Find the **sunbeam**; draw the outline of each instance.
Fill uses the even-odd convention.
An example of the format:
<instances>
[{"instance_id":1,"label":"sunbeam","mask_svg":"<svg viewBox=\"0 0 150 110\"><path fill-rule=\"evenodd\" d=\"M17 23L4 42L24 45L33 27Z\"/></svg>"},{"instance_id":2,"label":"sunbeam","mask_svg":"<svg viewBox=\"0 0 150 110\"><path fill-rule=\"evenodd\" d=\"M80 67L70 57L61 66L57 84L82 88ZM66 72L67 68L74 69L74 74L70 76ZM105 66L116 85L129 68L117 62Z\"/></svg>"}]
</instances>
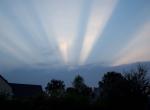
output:
<instances>
[{"instance_id":1,"label":"sunbeam","mask_svg":"<svg viewBox=\"0 0 150 110\"><path fill-rule=\"evenodd\" d=\"M101 66L102 62L106 63L110 65L112 61L116 65L127 63L145 60L149 59L148 45L149 37L136 37L140 35L143 36L148 36L149 23L145 24L138 31L135 35L130 36L130 34L137 30L138 26L150 18L149 13L150 6L148 0L146 3L141 1L136 4L135 1L125 0L127 1L115 0L41 0L29 0L25 1L15 0L11 1L7 0L0 0L0 57L3 58L3 62L8 62L16 60L16 64L18 63L36 65L58 65L68 67L75 67L98 62ZM122 50L122 47L130 40L132 41L126 45ZM5 58L5 54L10 54L6 56L11 58ZM114 62L114 55L116 58ZM142 41L142 45L138 46L141 43ZM119 53L117 57L116 53ZM121 52L117 52L121 50Z\"/></svg>"},{"instance_id":2,"label":"sunbeam","mask_svg":"<svg viewBox=\"0 0 150 110\"><path fill-rule=\"evenodd\" d=\"M138 63L149 65L150 63L150 0L0 0L0 75L8 76L8 81L11 82L37 84L45 86L47 82L53 79L63 80L66 87L70 87L74 77L79 74L84 78L88 87L93 88L101 78L104 73L111 71L121 72L123 68L127 66L127 71L131 67Z\"/></svg>"},{"instance_id":3,"label":"sunbeam","mask_svg":"<svg viewBox=\"0 0 150 110\"><path fill-rule=\"evenodd\" d=\"M39 54L35 48L32 48L31 44L30 44L26 38L27 37L26 34L22 34L24 33L23 30L19 31L17 30L21 30L17 27L22 27L22 25L20 24L13 24L12 20L9 18L7 18L11 16L6 16L9 14L9 10L7 10L5 14L3 13L0 14L0 18L2 22L1 21L1 26L3 26L3 28L1 28L0 32L1 38L0 43L1 41L1 49L4 48L5 48L8 53L22 61L26 63L37 62L39 57L38 54L39 56ZM16 13L11 10L12 12L10 13L14 16L15 14ZM14 18L19 20L19 18L17 18L17 16ZM23 17L22 19L24 20Z\"/></svg>"},{"instance_id":4,"label":"sunbeam","mask_svg":"<svg viewBox=\"0 0 150 110\"><path fill-rule=\"evenodd\" d=\"M149 32L150 26L150 22L145 22L145 24L141 26L133 36L134 37L130 37L132 38L125 48L121 50L121 52L117 55L116 60L113 64L113 66L115 66L123 64L133 63L142 61L146 61L150 60L150 53L149 49L150 45L149 40L150 42L150 30Z\"/></svg>"},{"instance_id":5,"label":"sunbeam","mask_svg":"<svg viewBox=\"0 0 150 110\"><path fill-rule=\"evenodd\" d=\"M108 21L109 20L116 5L118 0L109 0L101 1L97 0L93 2L92 9L88 24L87 25L86 34L84 38L82 47L79 61L79 64L84 64L84 63L87 59L93 47L96 42L96 41L100 36L101 38L101 35Z\"/></svg>"},{"instance_id":6,"label":"sunbeam","mask_svg":"<svg viewBox=\"0 0 150 110\"><path fill-rule=\"evenodd\" d=\"M86 28L88 23L88 20L90 16L91 11L91 7L93 2L92 0L84 0L82 4L82 7L79 13L80 13L79 18L80 18L78 24L78 32L77 32L75 40L73 44L72 45L73 49L72 47L72 53L71 57L72 63L71 65L78 65L78 60L80 56L80 53L83 40L83 36L84 36L86 32Z\"/></svg>"},{"instance_id":7,"label":"sunbeam","mask_svg":"<svg viewBox=\"0 0 150 110\"><path fill-rule=\"evenodd\" d=\"M4 50L4 47L7 52L8 50L8 53L21 60L22 61L27 62L25 63L29 62L28 63L32 61L36 61L38 60L35 55L34 57L34 55L33 52L34 54L33 49L32 51L30 47L28 47L28 46L24 41L24 40L18 37L17 36L19 36L19 34L15 28L10 24L12 23L9 23L9 21L4 22L7 19L3 20L3 24L2 22L1 25L3 25L3 29L0 30L1 35L0 46L1 44L0 48ZM7 31L5 31L5 28L7 28ZM16 36L16 37L10 37L12 36Z\"/></svg>"},{"instance_id":8,"label":"sunbeam","mask_svg":"<svg viewBox=\"0 0 150 110\"><path fill-rule=\"evenodd\" d=\"M81 7L80 5L82 1L83 0L79 1L61 0L63 1L59 1L59 3L55 2L53 3L53 7L51 7L51 10L55 10L56 11L51 11L51 26L53 29L53 31L56 36L55 35L56 42L58 46L63 59L66 64L70 64L72 60L71 57L73 54L72 55L74 41L75 41L76 34L78 30L79 14L80 14L79 12ZM70 7L72 11L70 13ZM66 3L68 4L66 8ZM58 6L59 8L59 9L57 8ZM75 15L77 16L74 16Z\"/></svg>"}]
</instances>

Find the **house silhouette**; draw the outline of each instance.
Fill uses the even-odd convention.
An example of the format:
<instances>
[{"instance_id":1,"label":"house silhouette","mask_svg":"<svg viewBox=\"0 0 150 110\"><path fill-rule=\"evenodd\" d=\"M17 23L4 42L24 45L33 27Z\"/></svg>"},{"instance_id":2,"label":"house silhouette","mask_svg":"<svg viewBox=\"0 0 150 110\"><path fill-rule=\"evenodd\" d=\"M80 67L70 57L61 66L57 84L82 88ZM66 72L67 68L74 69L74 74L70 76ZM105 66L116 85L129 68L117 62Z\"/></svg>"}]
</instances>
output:
<instances>
[{"instance_id":1,"label":"house silhouette","mask_svg":"<svg viewBox=\"0 0 150 110\"><path fill-rule=\"evenodd\" d=\"M40 85L26 84L10 83L3 77L0 75L0 94L6 94L9 98L9 99L13 97L18 98L28 97L32 97L42 93L43 92L42 90L42 86Z\"/></svg>"}]
</instances>

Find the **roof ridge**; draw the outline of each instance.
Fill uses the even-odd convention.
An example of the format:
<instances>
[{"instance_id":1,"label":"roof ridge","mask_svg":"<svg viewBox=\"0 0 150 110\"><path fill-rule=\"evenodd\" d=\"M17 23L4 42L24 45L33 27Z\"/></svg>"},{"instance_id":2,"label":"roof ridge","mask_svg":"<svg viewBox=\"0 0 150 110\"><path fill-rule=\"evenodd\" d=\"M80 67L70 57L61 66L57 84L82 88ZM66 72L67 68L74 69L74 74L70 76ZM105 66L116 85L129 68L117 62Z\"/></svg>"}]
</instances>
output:
<instances>
[{"instance_id":1,"label":"roof ridge","mask_svg":"<svg viewBox=\"0 0 150 110\"><path fill-rule=\"evenodd\" d=\"M9 82L1 75L0 74L0 78L4 80L5 82L9 84Z\"/></svg>"},{"instance_id":2,"label":"roof ridge","mask_svg":"<svg viewBox=\"0 0 150 110\"><path fill-rule=\"evenodd\" d=\"M9 84L22 85L35 86L42 86L40 85L32 84L28 84L18 83L9 83Z\"/></svg>"}]
</instances>

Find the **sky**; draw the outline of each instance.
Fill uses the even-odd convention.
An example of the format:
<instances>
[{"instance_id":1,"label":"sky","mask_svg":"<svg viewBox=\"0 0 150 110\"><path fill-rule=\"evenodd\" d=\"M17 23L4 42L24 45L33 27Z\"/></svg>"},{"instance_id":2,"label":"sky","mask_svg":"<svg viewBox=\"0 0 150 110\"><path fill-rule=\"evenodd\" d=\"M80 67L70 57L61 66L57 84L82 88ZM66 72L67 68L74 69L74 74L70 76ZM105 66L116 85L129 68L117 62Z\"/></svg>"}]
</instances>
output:
<instances>
[{"instance_id":1,"label":"sky","mask_svg":"<svg viewBox=\"0 0 150 110\"><path fill-rule=\"evenodd\" d=\"M83 66L89 64L94 64L109 66L116 66L124 64L128 64L137 62L142 61L150 61L150 0L0 0L0 73L8 73L17 69L24 67L31 68L31 67L38 71L38 69L53 68L58 68L64 66L70 69L74 68L77 66ZM21 69L23 73L25 69ZM10 74L7 76L11 77Z\"/></svg>"}]
</instances>

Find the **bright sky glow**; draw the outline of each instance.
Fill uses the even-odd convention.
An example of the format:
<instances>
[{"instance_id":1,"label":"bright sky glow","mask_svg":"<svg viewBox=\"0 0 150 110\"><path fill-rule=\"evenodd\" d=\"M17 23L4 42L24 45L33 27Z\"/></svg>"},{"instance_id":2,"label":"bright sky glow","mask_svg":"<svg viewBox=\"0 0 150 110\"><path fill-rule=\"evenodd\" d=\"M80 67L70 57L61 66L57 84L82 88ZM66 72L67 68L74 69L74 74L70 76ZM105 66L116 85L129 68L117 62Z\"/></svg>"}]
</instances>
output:
<instances>
[{"instance_id":1,"label":"bright sky glow","mask_svg":"<svg viewBox=\"0 0 150 110\"><path fill-rule=\"evenodd\" d=\"M142 61L150 60L150 51L149 49L150 45L149 40L150 42L150 12L149 14L150 6L150 1L144 0L139 0L139 3L135 0L132 1L128 0L123 1L119 0L12 0L14 1L6 0L0 0L0 58L4 63L0 64L9 68L16 67L22 64L35 65L67 65L71 67L79 65L85 65L91 63L100 63L102 62L107 65L117 65Z\"/></svg>"}]
</instances>

